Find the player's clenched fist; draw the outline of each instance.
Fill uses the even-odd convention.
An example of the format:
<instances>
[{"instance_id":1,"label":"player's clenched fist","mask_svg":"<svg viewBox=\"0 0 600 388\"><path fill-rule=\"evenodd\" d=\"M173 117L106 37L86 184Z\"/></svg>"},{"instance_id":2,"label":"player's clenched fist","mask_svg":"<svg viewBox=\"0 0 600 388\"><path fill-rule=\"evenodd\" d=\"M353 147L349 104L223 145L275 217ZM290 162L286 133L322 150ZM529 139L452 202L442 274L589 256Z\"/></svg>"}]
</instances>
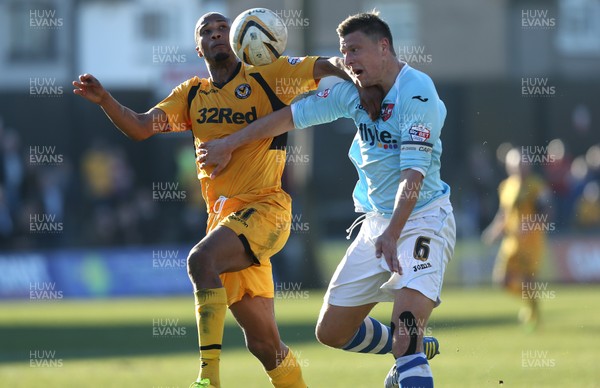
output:
<instances>
[{"instance_id":1,"label":"player's clenched fist","mask_svg":"<svg viewBox=\"0 0 600 388\"><path fill-rule=\"evenodd\" d=\"M96 104L100 104L108 93L101 84L95 77L90 74L84 74L79 76L79 81L73 81L72 83L75 88L72 93L79 95Z\"/></svg>"}]
</instances>

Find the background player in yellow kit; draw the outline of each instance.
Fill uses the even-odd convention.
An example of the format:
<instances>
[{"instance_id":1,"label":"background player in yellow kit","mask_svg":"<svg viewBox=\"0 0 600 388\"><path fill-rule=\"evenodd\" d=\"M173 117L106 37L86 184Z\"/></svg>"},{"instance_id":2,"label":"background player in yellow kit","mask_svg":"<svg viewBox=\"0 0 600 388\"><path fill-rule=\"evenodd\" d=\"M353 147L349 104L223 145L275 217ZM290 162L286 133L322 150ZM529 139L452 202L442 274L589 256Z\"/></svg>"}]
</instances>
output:
<instances>
[{"instance_id":1,"label":"background player in yellow kit","mask_svg":"<svg viewBox=\"0 0 600 388\"><path fill-rule=\"evenodd\" d=\"M499 197L499 209L493 221L484 231L482 235L483 241L490 244L500 236L504 236L499 250L493 274L493 278L495 282L503 285L506 290L522 298L526 303L519 313L520 322L536 327L539 317L538 299L535 292L528 292L535 289L534 283L539 270L545 247L545 233L551 225L548 221L548 207L550 199L550 195L543 180L532 172L529 165L522 163L521 152L514 147L506 154L505 165L508 177L500 183L498 191Z\"/></svg>"},{"instance_id":2,"label":"background player in yellow kit","mask_svg":"<svg viewBox=\"0 0 600 388\"><path fill-rule=\"evenodd\" d=\"M273 284L270 257L283 247L289 235L289 225L278 225L277 219L288 219L291 212L291 198L281 189L281 178L285 162L286 135L254 142L237 150L227 171L214 180L210 179L211 169L196 167L209 214L206 236L189 252L188 271L195 290L196 314L201 356L201 368L198 379L192 386L201 387L219 387L219 363L226 310L228 306L244 332L248 348L261 362L275 387L305 387L300 368L293 355L281 340L274 317ZM329 75L345 76L341 62L316 57L296 58L282 57L270 65L255 67L243 65L233 53L228 42L230 19L218 13L207 13L199 19L195 29L196 49L200 57L205 59L210 75L208 79L192 78L176 87L169 96L146 113L136 113L118 103L91 74L83 74L74 83L74 93L100 105L111 120L125 135L136 140L143 140L159 132L192 130L195 144L226 136L244 127L255 120L289 104L297 94L316 89L317 79ZM301 80L293 94L276 93L276 81L284 77ZM370 112L379 112L379 106L371 105Z\"/></svg>"}]
</instances>

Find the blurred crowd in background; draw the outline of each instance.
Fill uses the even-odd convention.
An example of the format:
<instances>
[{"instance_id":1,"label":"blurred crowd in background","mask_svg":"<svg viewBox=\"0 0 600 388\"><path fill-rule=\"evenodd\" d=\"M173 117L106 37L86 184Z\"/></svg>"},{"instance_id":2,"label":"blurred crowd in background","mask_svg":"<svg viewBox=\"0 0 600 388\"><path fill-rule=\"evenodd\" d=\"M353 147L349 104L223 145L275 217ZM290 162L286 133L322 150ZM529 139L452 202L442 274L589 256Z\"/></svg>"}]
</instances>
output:
<instances>
[{"instance_id":1,"label":"blurred crowd in background","mask_svg":"<svg viewBox=\"0 0 600 388\"><path fill-rule=\"evenodd\" d=\"M94 140L91 146L84 151L80 160L73 160L67 155L57 154L56 150L22 144L18 129L5 127L0 119L0 248L12 250L50 248L155 244L198 240L204 232L206 211L195 174L194 155L189 139L173 155L175 168L171 182L142 181L132 166L126 151L120 145L107 143L101 138ZM170 184L177 184L177 190L181 195L177 198L159 194ZM46 225L39 225L43 219Z\"/></svg>"},{"instance_id":2,"label":"blurred crowd in background","mask_svg":"<svg viewBox=\"0 0 600 388\"><path fill-rule=\"evenodd\" d=\"M471 147L469 154L468 184L461 188L459 196L455 194L458 188L450 183L453 193L452 202L457 215L457 226L459 237L467 238L479 235L493 217L498 207L498 185L506 176L504 161L509 150L514 147L521 152L522 163L530 165L531 170L545 181L552 194L550 219L555 233L592 233L600 230L600 144L591 145L583 155L571 155L568 143L560 139L553 139L546 145L537 147L533 154L528 154L528 146L523 147L517 144L503 143L496 148L494 158L480 146ZM536 154L543 149L546 154ZM442 167L442 177L444 172Z\"/></svg>"},{"instance_id":3,"label":"blurred crowd in background","mask_svg":"<svg viewBox=\"0 0 600 388\"><path fill-rule=\"evenodd\" d=\"M73 160L67 155L58 155L50 149L32 149L21 141L18 128L7 128L0 118L0 249L9 250L97 246L134 245L193 242L199 240L204 232L206 212L195 173L194 154L190 139L182 139L180 144L174 148L172 178L167 182L150 181L148 175L135 171L125 149L116 144L109 144L101 138L95 139L78 160ZM532 163L534 171L545 179L552 193L552 219L556 229L553 233L591 233L600 231L600 145L591 145L584 155L571 155L567 141L556 138L543 147L548 154ZM481 232L494 216L498 206L497 188L499 183L506 175L502 163L508 150L519 145L503 143L495 150L484 150L482 145L472 147L469 152L468 184L458 186L449 181L453 191L452 200L456 212L459 238L478 238ZM58 231L32 230L32 222L44 218L61 226ZM176 196L159 194L176 191Z\"/></svg>"}]
</instances>

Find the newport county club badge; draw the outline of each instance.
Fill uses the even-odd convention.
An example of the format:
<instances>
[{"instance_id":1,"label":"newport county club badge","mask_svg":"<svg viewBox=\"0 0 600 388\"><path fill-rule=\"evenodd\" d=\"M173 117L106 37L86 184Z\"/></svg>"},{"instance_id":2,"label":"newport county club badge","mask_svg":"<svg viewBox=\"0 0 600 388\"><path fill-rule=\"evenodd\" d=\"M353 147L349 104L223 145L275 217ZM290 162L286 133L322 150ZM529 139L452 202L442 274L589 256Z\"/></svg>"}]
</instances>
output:
<instances>
[{"instance_id":1,"label":"newport county club badge","mask_svg":"<svg viewBox=\"0 0 600 388\"><path fill-rule=\"evenodd\" d=\"M389 104L383 104L382 108L381 109L381 117L383 121L386 121L391 117L393 109L395 104L391 104L387 103Z\"/></svg>"},{"instance_id":2,"label":"newport county club badge","mask_svg":"<svg viewBox=\"0 0 600 388\"><path fill-rule=\"evenodd\" d=\"M250 96L251 92L251 88L249 84L245 83L238 86L235 90L235 96L240 99L245 99Z\"/></svg>"}]
</instances>

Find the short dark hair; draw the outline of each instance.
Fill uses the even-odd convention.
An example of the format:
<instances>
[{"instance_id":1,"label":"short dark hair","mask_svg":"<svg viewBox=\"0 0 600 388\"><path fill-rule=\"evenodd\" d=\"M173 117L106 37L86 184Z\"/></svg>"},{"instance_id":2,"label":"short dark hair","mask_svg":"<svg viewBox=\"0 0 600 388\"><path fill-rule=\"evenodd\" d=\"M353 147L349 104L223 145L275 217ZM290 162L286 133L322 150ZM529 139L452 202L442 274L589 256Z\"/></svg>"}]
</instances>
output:
<instances>
[{"instance_id":1,"label":"short dark hair","mask_svg":"<svg viewBox=\"0 0 600 388\"><path fill-rule=\"evenodd\" d=\"M390 45L390 52L395 56L396 54L394 48L392 35L388 24L379 17L379 12L375 11L365 13L361 13L350 16L339 24L337 30L338 36L341 38L351 33L358 31L362 32L366 35L376 40L387 38Z\"/></svg>"}]
</instances>

